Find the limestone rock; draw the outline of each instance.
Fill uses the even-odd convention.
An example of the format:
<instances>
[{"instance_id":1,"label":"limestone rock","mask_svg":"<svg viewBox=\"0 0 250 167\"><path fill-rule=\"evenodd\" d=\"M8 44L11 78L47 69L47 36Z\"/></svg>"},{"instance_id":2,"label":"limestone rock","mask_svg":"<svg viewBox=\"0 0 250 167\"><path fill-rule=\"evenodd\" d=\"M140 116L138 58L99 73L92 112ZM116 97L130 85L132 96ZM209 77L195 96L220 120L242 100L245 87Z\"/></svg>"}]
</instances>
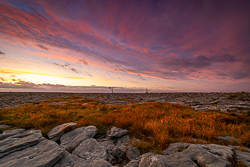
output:
<instances>
[{"instance_id":1,"label":"limestone rock","mask_svg":"<svg viewBox=\"0 0 250 167\"><path fill-rule=\"evenodd\" d=\"M108 157L107 152L105 147L98 143L95 139L91 138L82 142L73 152L73 154L79 157L89 161L91 162L98 158L102 159L107 160Z\"/></svg>"},{"instance_id":2,"label":"limestone rock","mask_svg":"<svg viewBox=\"0 0 250 167\"><path fill-rule=\"evenodd\" d=\"M128 146L130 143L130 139L129 135L125 135L120 138L118 138L118 141L125 146Z\"/></svg>"},{"instance_id":3,"label":"limestone rock","mask_svg":"<svg viewBox=\"0 0 250 167\"><path fill-rule=\"evenodd\" d=\"M171 143L168 147L168 148L161 153L164 155L170 155L174 154L178 152L182 152L180 151L183 150L187 148L190 144L190 143L179 142L177 143Z\"/></svg>"},{"instance_id":4,"label":"limestone rock","mask_svg":"<svg viewBox=\"0 0 250 167\"><path fill-rule=\"evenodd\" d=\"M95 160L91 163L89 167L112 167L112 165L108 162L102 159L97 159Z\"/></svg>"},{"instance_id":5,"label":"limestone rock","mask_svg":"<svg viewBox=\"0 0 250 167\"><path fill-rule=\"evenodd\" d=\"M19 133L22 133L26 130L24 129L14 129L12 130L8 130L4 131L1 135L0 133L0 140L2 140L8 137L15 135Z\"/></svg>"},{"instance_id":6,"label":"limestone rock","mask_svg":"<svg viewBox=\"0 0 250 167\"><path fill-rule=\"evenodd\" d=\"M123 167L138 167L140 162L140 160L134 160L136 159L132 160L127 164Z\"/></svg>"},{"instance_id":7,"label":"limestone rock","mask_svg":"<svg viewBox=\"0 0 250 167\"><path fill-rule=\"evenodd\" d=\"M83 141L90 138L94 137L97 131L97 128L94 126L90 126L86 127L81 127L74 130L63 135L60 140L61 142L60 146L67 150L67 151L71 152Z\"/></svg>"},{"instance_id":8,"label":"limestone rock","mask_svg":"<svg viewBox=\"0 0 250 167\"><path fill-rule=\"evenodd\" d=\"M21 150L39 143L43 138L43 137L40 130L30 130L22 133L19 133L13 136L11 136L0 141L0 158L1 158L13 152Z\"/></svg>"},{"instance_id":9,"label":"limestone rock","mask_svg":"<svg viewBox=\"0 0 250 167\"><path fill-rule=\"evenodd\" d=\"M159 159L160 157L166 167L197 167L197 164L189 158L181 155L178 153L176 153L172 155L158 155Z\"/></svg>"},{"instance_id":10,"label":"limestone rock","mask_svg":"<svg viewBox=\"0 0 250 167\"><path fill-rule=\"evenodd\" d=\"M128 149L126 153L127 157L130 161L139 157L140 157L140 153L137 147L133 147L131 146L129 147L128 148Z\"/></svg>"},{"instance_id":11,"label":"limestone rock","mask_svg":"<svg viewBox=\"0 0 250 167\"><path fill-rule=\"evenodd\" d=\"M29 147L21 151L17 151L11 154L4 157L5 158L0 159L0 167L47 167L52 166L59 160L60 160L63 155L63 149L58 146L58 144L53 141L52 141L45 139L38 144L32 147Z\"/></svg>"},{"instance_id":12,"label":"limestone rock","mask_svg":"<svg viewBox=\"0 0 250 167\"><path fill-rule=\"evenodd\" d=\"M55 127L48 133L48 137L50 140L57 141L60 139L63 134L76 128L77 126L77 124L72 122L68 123L65 123L61 125L59 125Z\"/></svg>"},{"instance_id":13,"label":"limestone rock","mask_svg":"<svg viewBox=\"0 0 250 167\"><path fill-rule=\"evenodd\" d=\"M157 155L158 154L150 153L145 153L147 154L143 154L142 157L142 158L139 164L139 167L150 167L148 166L153 167L165 167L164 163L163 162Z\"/></svg>"},{"instance_id":14,"label":"limestone rock","mask_svg":"<svg viewBox=\"0 0 250 167\"><path fill-rule=\"evenodd\" d=\"M217 138L227 141L234 142L232 141L236 141L238 144L239 141L240 140L231 136L218 136Z\"/></svg>"},{"instance_id":15,"label":"limestone rock","mask_svg":"<svg viewBox=\"0 0 250 167\"><path fill-rule=\"evenodd\" d=\"M236 152L238 159L240 159L243 163L249 167L250 167L250 153L248 152L244 152L236 151Z\"/></svg>"},{"instance_id":16,"label":"limestone rock","mask_svg":"<svg viewBox=\"0 0 250 167\"><path fill-rule=\"evenodd\" d=\"M4 125L0 125L0 129L2 129L0 130L10 128L11 126L6 125L2 124Z\"/></svg>"},{"instance_id":17,"label":"limestone rock","mask_svg":"<svg viewBox=\"0 0 250 167\"><path fill-rule=\"evenodd\" d=\"M130 132L125 129L113 127L111 129L111 134L107 135L110 137L121 137L129 133Z\"/></svg>"},{"instance_id":18,"label":"limestone rock","mask_svg":"<svg viewBox=\"0 0 250 167\"><path fill-rule=\"evenodd\" d=\"M64 149L63 156L54 166L55 167L86 167L90 165L90 163L83 159L76 156L72 154L71 154L65 150Z\"/></svg>"},{"instance_id":19,"label":"limestone rock","mask_svg":"<svg viewBox=\"0 0 250 167\"><path fill-rule=\"evenodd\" d=\"M227 151L226 151L219 149L218 150L215 148L210 149L210 147L203 147L200 145L191 144L186 150L185 150L178 154L182 155L180 156L188 157L188 158L201 166L212 167L224 167L231 166L231 163L224 157L228 155Z\"/></svg>"}]
</instances>

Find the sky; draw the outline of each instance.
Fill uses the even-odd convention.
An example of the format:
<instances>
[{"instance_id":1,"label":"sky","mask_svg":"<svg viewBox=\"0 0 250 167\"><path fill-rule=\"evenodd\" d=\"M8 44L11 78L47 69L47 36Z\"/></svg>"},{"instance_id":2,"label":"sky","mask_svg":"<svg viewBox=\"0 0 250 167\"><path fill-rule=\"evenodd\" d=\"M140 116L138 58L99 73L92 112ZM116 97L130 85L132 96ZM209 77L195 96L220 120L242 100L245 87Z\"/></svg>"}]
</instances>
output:
<instances>
[{"instance_id":1,"label":"sky","mask_svg":"<svg viewBox=\"0 0 250 167\"><path fill-rule=\"evenodd\" d=\"M147 89L151 92L209 92L216 91L229 92L250 91L250 0L193 0L189 1L183 0L0 0L0 92L13 91L40 91L91 92L110 92L109 87L114 87L114 92L143 92Z\"/></svg>"}]
</instances>

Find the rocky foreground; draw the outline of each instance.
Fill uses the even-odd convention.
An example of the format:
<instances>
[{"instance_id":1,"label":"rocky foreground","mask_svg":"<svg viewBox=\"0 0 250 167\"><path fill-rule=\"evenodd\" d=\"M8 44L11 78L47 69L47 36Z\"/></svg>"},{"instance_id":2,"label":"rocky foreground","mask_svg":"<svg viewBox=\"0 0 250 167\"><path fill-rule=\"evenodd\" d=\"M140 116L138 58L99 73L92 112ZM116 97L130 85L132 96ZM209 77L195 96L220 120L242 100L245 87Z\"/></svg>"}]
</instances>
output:
<instances>
[{"instance_id":1,"label":"rocky foreground","mask_svg":"<svg viewBox=\"0 0 250 167\"><path fill-rule=\"evenodd\" d=\"M250 152L245 152L239 151L229 146L224 146L213 144L201 144L181 143L183 142L169 144L169 147L160 154L156 154L151 152L141 155L138 149L131 145L131 141L128 130L114 127L107 131L106 136L101 138L96 137L97 130L96 126L78 127L76 123L70 122L72 123L66 123L53 128L48 134L48 139L43 137L40 130L31 130L17 129L7 130L0 134L0 167L84 167L110 167L114 166L137 167L197 167L203 166L206 167L223 167L232 166L237 163L243 163L247 166L250 166Z\"/></svg>"},{"instance_id":2,"label":"rocky foreground","mask_svg":"<svg viewBox=\"0 0 250 167\"><path fill-rule=\"evenodd\" d=\"M226 113L230 112L230 113L250 115L250 92L226 93L213 92L211 93L157 93L116 93L112 94L106 93L30 93L26 92L26 93L17 92L17 93L6 92L2 92L0 95L0 108L16 107L22 104L38 104L44 102L49 102L52 104L62 104L67 103L67 101L51 102L51 101L55 100L59 100L63 98L68 98L73 96L77 96L82 97L82 99L92 99L97 100L101 103L110 104L131 104L151 102L162 102L167 103L184 105L192 107L195 111L217 111ZM74 99L76 101L81 99Z\"/></svg>"}]
</instances>

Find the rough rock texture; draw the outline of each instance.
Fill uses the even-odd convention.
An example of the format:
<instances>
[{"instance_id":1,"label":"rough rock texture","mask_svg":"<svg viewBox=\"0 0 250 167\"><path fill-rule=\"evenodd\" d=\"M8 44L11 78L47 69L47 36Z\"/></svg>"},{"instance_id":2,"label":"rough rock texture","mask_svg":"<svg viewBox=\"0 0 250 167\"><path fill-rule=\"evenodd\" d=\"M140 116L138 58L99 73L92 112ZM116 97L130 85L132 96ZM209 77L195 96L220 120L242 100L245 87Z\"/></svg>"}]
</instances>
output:
<instances>
[{"instance_id":1,"label":"rough rock texture","mask_svg":"<svg viewBox=\"0 0 250 167\"><path fill-rule=\"evenodd\" d=\"M165 167L164 163L163 162L156 154L152 153L145 153L147 154L143 154L142 157L142 158L139 164L139 167Z\"/></svg>"},{"instance_id":2,"label":"rough rock texture","mask_svg":"<svg viewBox=\"0 0 250 167\"><path fill-rule=\"evenodd\" d=\"M197 164L195 162L188 158L184 156L182 156L178 153L171 155L158 155L159 159L160 157L161 159L164 163L166 167L197 167Z\"/></svg>"},{"instance_id":3,"label":"rough rock texture","mask_svg":"<svg viewBox=\"0 0 250 167\"><path fill-rule=\"evenodd\" d=\"M58 144L53 141L52 141L45 139L38 144L32 147L29 147L21 151L17 151L1 159L0 160L0 167L49 167L54 165L63 155L63 149L58 146Z\"/></svg>"},{"instance_id":4,"label":"rough rock texture","mask_svg":"<svg viewBox=\"0 0 250 167\"><path fill-rule=\"evenodd\" d=\"M12 126L4 125L0 125L0 129L6 129L11 127Z\"/></svg>"},{"instance_id":5,"label":"rough rock texture","mask_svg":"<svg viewBox=\"0 0 250 167\"><path fill-rule=\"evenodd\" d=\"M133 147L132 146L128 147L128 150L126 151L126 155L127 157L130 161L139 157L140 157L140 153L137 147Z\"/></svg>"},{"instance_id":6,"label":"rough rock texture","mask_svg":"<svg viewBox=\"0 0 250 167\"><path fill-rule=\"evenodd\" d=\"M107 135L110 137L121 137L129 133L130 132L125 129L113 127L111 129L111 134Z\"/></svg>"},{"instance_id":7,"label":"rough rock texture","mask_svg":"<svg viewBox=\"0 0 250 167\"><path fill-rule=\"evenodd\" d=\"M218 136L217 138L227 141L233 142L234 141L238 143L239 141L240 140L231 136Z\"/></svg>"},{"instance_id":8,"label":"rough rock texture","mask_svg":"<svg viewBox=\"0 0 250 167\"><path fill-rule=\"evenodd\" d=\"M0 158L1 158L13 152L21 150L39 143L43 138L43 137L40 130L28 130L23 133L19 133L15 135L11 136L0 141Z\"/></svg>"},{"instance_id":9,"label":"rough rock texture","mask_svg":"<svg viewBox=\"0 0 250 167\"><path fill-rule=\"evenodd\" d=\"M91 163L89 167L112 167L112 165L108 162L102 159L97 159L95 160Z\"/></svg>"},{"instance_id":10,"label":"rough rock texture","mask_svg":"<svg viewBox=\"0 0 250 167\"><path fill-rule=\"evenodd\" d=\"M0 133L0 140L2 140L8 137L15 135L19 133L22 133L26 130L24 129L14 129L12 130L8 130L4 131L1 135Z\"/></svg>"},{"instance_id":11,"label":"rough rock texture","mask_svg":"<svg viewBox=\"0 0 250 167\"><path fill-rule=\"evenodd\" d=\"M185 143L179 142L181 143L173 143L165 150L164 150L162 154L167 155L165 159L169 159L169 161L177 159L182 160L184 160L184 162L192 161L198 165L199 166L205 166L207 167L212 166L216 167L217 166L231 166L231 164L227 159L227 158L232 157L234 153L232 148L230 147L213 144L195 144ZM188 159L186 160L182 159L184 158Z\"/></svg>"},{"instance_id":12,"label":"rough rock texture","mask_svg":"<svg viewBox=\"0 0 250 167\"><path fill-rule=\"evenodd\" d=\"M250 153L248 152L244 152L236 151L237 157L244 163L249 167L250 167Z\"/></svg>"},{"instance_id":13,"label":"rough rock texture","mask_svg":"<svg viewBox=\"0 0 250 167\"><path fill-rule=\"evenodd\" d=\"M224 167L231 166L231 163L224 157L227 156L227 149L226 151L219 149L214 148L210 150L208 147L203 147L199 145L191 144L188 148L180 153L180 155L181 155L188 158L196 163L201 166L212 167ZM222 155L219 154L222 153ZM233 155L233 152L232 153Z\"/></svg>"},{"instance_id":14,"label":"rough rock texture","mask_svg":"<svg viewBox=\"0 0 250 167\"><path fill-rule=\"evenodd\" d=\"M67 151L71 152L83 141L87 139L92 138L94 137L97 131L97 128L94 126L89 126L87 127L81 127L74 130L63 135L60 140L61 142L60 146L67 150Z\"/></svg>"},{"instance_id":15,"label":"rough rock texture","mask_svg":"<svg viewBox=\"0 0 250 167\"><path fill-rule=\"evenodd\" d=\"M129 163L124 166L125 167L138 167L140 162L140 160L131 160Z\"/></svg>"},{"instance_id":16,"label":"rough rock texture","mask_svg":"<svg viewBox=\"0 0 250 167\"><path fill-rule=\"evenodd\" d=\"M105 147L98 143L95 139L91 138L82 142L73 152L73 154L79 157L89 161L91 162L98 158L102 159L107 160L108 157L107 152Z\"/></svg>"},{"instance_id":17,"label":"rough rock texture","mask_svg":"<svg viewBox=\"0 0 250 167\"><path fill-rule=\"evenodd\" d=\"M55 127L48 133L48 137L50 140L57 141L60 139L63 134L76 128L77 126L77 124L72 122L68 123L65 123L61 125L59 125Z\"/></svg>"},{"instance_id":18,"label":"rough rock texture","mask_svg":"<svg viewBox=\"0 0 250 167\"><path fill-rule=\"evenodd\" d=\"M190 144L190 143L179 142L177 143L173 143L169 145L167 149L162 152L163 155L170 155L174 154L178 152L180 152L180 150L183 150L187 148Z\"/></svg>"},{"instance_id":19,"label":"rough rock texture","mask_svg":"<svg viewBox=\"0 0 250 167\"><path fill-rule=\"evenodd\" d=\"M83 159L76 156L72 154L71 154L65 150L64 149L63 156L60 161L59 161L53 166L56 167L86 167L90 165L90 163Z\"/></svg>"}]
</instances>

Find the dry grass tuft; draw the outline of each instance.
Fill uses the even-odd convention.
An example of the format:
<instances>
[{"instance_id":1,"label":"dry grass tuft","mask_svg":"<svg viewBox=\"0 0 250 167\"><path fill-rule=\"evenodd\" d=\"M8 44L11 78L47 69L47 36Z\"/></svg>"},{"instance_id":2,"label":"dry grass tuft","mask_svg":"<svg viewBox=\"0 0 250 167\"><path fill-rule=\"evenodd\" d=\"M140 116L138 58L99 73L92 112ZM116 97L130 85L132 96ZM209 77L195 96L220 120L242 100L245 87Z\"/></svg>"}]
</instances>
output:
<instances>
[{"instance_id":1,"label":"dry grass tuft","mask_svg":"<svg viewBox=\"0 0 250 167\"><path fill-rule=\"evenodd\" d=\"M38 105L25 105L14 108L0 110L0 120L4 120L9 125L28 129L31 128L40 129L45 136L53 127L66 122L76 122L78 126L93 125L97 126L101 130L97 130L99 134L105 134L106 129L114 126L124 128L129 130L132 136L139 138L142 142L135 142L134 145L140 148L142 152L150 150L153 150L158 153L165 148L172 142L178 141L193 142L195 141L189 140L193 138L205 140L207 143L230 144L236 144L242 146L250 146L250 117L227 115L222 113L210 112L195 112L190 108L185 106L162 103L157 102L131 105L111 105L97 104L96 101L90 100L81 100L67 103L63 105L50 105L47 103L42 103ZM217 139L217 136L232 136L240 139L240 143L231 143ZM81 105L86 102L90 105Z\"/></svg>"}]
</instances>

